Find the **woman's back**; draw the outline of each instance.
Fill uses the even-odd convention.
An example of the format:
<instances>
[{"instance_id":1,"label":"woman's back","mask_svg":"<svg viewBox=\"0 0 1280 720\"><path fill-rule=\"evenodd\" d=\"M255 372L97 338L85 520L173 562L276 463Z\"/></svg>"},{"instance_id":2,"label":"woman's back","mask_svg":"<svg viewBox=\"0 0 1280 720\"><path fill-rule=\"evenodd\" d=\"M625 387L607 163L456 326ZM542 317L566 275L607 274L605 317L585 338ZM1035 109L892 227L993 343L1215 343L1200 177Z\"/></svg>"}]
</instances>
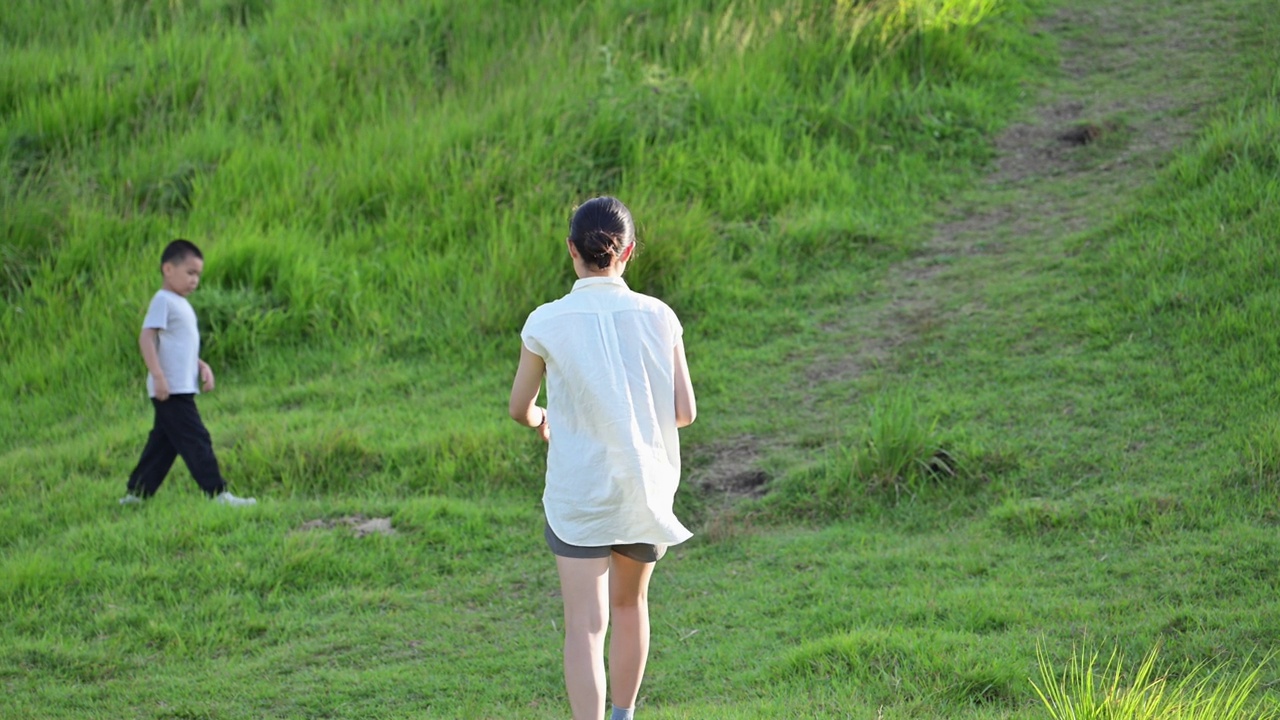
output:
<instances>
[{"instance_id":1,"label":"woman's back","mask_svg":"<svg viewBox=\"0 0 1280 720\"><path fill-rule=\"evenodd\" d=\"M675 403L675 350L683 332L675 313L660 300L631 291L620 277L592 277L578 280L569 294L532 312L521 335L526 347L545 361L549 413L555 424L548 455L544 502L553 531L570 543L589 545L641 542L680 543L690 535L670 511L681 472Z\"/></svg>"}]
</instances>

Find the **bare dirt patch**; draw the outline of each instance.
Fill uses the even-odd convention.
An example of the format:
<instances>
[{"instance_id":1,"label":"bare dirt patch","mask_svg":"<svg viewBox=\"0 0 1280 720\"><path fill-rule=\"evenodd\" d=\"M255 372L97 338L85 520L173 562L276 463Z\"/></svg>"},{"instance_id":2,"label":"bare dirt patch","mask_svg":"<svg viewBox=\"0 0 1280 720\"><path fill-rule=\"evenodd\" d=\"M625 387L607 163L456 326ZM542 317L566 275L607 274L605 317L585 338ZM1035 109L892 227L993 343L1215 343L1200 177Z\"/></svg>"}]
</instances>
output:
<instances>
[{"instance_id":1,"label":"bare dirt patch","mask_svg":"<svg viewBox=\"0 0 1280 720\"><path fill-rule=\"evenodd\" d=\"M744 435L700 449L695 467L687 473L687 480L699 489L720 495L735 497L757 497L764 494L766 485L770 478L759 466L765 449L760 440L753 435Z\"/></svg>"},{"instance_id":2,"label":"bare dirt patch","mask_svg":"<svg viewBox=\"0 0 1280 720\"><path fill-rule=\"evenodd\" d=\"M349 528L353 535L358 538L373 534L390 535L396 534L396 530L392 527L391 518L369 518L360 514L328 519L322 518L308 521L296 528L294 532L303 532L319 530L330 530L342 528Z\"/></svg>"}]
</instances>

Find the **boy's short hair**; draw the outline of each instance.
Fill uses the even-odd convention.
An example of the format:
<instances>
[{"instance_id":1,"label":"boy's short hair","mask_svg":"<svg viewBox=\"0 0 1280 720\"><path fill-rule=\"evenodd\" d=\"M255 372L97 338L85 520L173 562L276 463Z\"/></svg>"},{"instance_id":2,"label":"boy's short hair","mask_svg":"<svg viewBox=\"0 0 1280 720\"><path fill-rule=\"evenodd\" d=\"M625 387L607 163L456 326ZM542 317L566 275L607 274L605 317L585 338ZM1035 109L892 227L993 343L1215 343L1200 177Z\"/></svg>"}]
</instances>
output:
<instances>
[{"instance_id":1,"label":"boy's short hair","mask_svg":"<svg viewBox=\"0 0 1280 720\"><path fill-rule=\"evenodd\" d=\"M203 260L203 256L199 248L193 243L184 239L175 239L167 245L162 253L161 260L161 265L169 263L180 263L189 257L194 256L199 259Z\"/></svg>"}]
</instances>

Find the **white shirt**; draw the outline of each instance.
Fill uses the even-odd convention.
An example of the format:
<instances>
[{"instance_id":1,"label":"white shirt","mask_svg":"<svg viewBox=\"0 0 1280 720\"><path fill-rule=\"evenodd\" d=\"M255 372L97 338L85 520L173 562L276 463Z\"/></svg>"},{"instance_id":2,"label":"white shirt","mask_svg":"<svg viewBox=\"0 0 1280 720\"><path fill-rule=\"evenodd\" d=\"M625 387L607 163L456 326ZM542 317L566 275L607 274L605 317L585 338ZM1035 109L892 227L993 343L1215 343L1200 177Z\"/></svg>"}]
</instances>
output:
<instances>
[{"instance_id":1,"label":"white shirt","mask_svg":"<svg viewBox=\"0 0 1280 720\"><path fill-rule=\"evenodd\" d=\"M631 291L620 277L593 277L578 280L567 296L539 307L528 317L521 335L525 347L545 360L548 414L551 430L543 503L550 528L563 542L590 547L633 543L676 544L693 535L675 517L672 506L680 475L679 439L675 419L674 350L683 330L674 312L660 300Z\"/></svg>"},{"instance_id":2,"label":"white shirt","mask_svg":"<svg viewBox=\"0 0 1280 720\"><path fill-rule=\"evenodd\" d=\"M143 329L153 328L158 330L158 358L171 394L198 394L199 359L200 339L196 315L190 303L183 297L169 290L161 289L154 295L143 323ZM154 379L148 371L147 388L149 396L155 397Z\"/></svg>"}]
</instances>

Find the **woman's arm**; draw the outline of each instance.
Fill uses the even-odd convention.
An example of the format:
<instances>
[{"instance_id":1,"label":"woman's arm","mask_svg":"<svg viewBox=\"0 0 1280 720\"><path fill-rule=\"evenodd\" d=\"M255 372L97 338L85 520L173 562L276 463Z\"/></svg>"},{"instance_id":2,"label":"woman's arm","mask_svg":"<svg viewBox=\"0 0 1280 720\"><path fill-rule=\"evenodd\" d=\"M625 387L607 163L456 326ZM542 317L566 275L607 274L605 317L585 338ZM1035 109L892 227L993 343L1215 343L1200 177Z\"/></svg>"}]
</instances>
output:
<instances>
[{"instance_id":1,"label":"woman's arm","mask_svg":"<svg viewBox=\"0 0 1280 720\"><path fill-rule=\"evenodd\" d=\"M675 411L677 428L683 428L693 423L696 418L696 402L689 372L683 341L679 339L675 345L674 354Z\"/></svg>"},{"instance_id":2,"label":"woman's arm","mask_svg":"<svg viewBox=\"0 0 1280 720\"><path fill-rule=\"evenodd\" d=\"M545 440L549 439L549 425L545 409L535 406L545 371L545 361L522 344L520 360L513 383L509 405L509 413L512 419L523 425L538 429L541 437Z\"/></svg>"}]
</instances>

